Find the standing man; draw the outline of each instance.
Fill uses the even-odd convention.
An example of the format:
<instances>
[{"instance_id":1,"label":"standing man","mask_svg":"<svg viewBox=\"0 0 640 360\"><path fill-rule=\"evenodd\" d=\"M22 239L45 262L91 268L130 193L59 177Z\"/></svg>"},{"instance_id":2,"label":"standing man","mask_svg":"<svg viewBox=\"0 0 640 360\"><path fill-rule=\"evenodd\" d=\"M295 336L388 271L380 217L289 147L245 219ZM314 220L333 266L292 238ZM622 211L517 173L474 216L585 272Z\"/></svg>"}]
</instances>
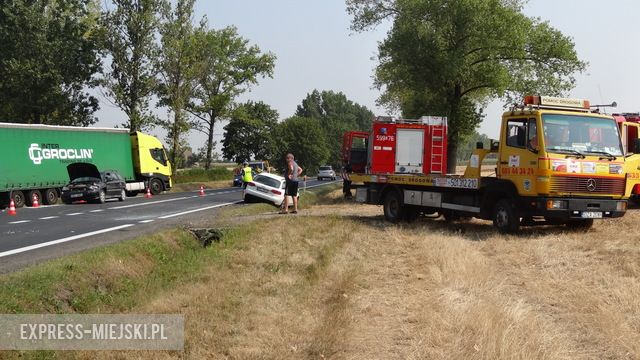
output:
<instances>
[{"instance_id":1,"label":"standing man","mask_svg":"<svg viewBox=\"0 0 640 360\"><path fill-rule=\"evenodd\" d=\"M341 176L343 180L343 191L344 199L348 199L346 200L352 199L351 186L351 181L349 175L352 171L352 168L350 162L343 166L341 173Z\"/></svg>"},{"instance_id":2,"label":"standing man","mask_svg":"<svg viewBox=\"0 0 640 360\"><path fill-rule=\"evenodd\" d=\"M242 167L241 173L243 185L243 199L244 197L244 190L247 186L249 182L253 181L252 172L252 168L248 166L250 165L245 161L243 164L243 169Z\"/></svg>"},{"instance_id":3,"label":"standing man","mask_svg":"<svg viewBox=\"0 0 640 360\"><path fill-rule=\"evenodd\" d=\"M298 211L298 185L299 177L302 173L303 169L295 162L293 154L289 153L286 156L286 165L285 178L286 182L285 187L285 194L284 205L281 214L288 214L288 196L291 196L293 200L294 210L291 212L296 215Z\"/></svg>"}]
</instances>

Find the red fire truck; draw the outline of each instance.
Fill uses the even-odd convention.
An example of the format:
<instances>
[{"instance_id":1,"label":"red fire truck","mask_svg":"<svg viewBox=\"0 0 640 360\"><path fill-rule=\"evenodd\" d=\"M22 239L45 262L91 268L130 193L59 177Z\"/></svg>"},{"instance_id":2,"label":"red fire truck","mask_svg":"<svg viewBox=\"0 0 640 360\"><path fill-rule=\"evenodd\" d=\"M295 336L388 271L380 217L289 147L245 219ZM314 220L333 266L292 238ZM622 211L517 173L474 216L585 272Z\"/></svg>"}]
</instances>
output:
<instances>
[{"instance_id":1,"label":"red fire truck","mask_svg":"<svg viewBox=\"0 0 640 360\"><path fill-rule=\"evenodd\" d=\"M414 220L422 213L429 214L439 213L447 219L473 217L489 220L502 232L516 232L521 225L565 224L577 228L590 228L595 219L621 217L626 211L625 185L626 181L625 155L622 147L619 129L613 117L590 111L589 101L539 96L526 97L525 103L503 114L499 142L493 141L489 150L480 145L473 152L464 175L446 174L446 149L447 123L445 118L426 117L416 120L400 120L378 118L369 134L357 133L344 134L343 155L344 166L353 170L348 179L351 188L356 190L356 201L383 206L385 218L389 221ZM485 157L491 153L496 154L498 162L493 176L481 176L481 168Z\"/></svg>"}]
</instances>

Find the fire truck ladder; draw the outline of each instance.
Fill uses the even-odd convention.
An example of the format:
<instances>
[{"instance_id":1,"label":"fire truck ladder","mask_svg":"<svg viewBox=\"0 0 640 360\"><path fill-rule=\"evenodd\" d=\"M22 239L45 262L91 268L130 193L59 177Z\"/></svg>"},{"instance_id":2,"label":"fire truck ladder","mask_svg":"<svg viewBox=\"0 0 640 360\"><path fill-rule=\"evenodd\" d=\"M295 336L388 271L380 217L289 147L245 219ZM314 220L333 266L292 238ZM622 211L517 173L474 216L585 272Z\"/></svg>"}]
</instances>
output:
<instances>
[{"instance_id":1,"label":"fire truck ladder","mask_svg":"<svg viewBox=\"0 0 640 360\"><path fill-rule=\"evenodd\" d=\"M430 173L435 174L443 174L444 172L443 156L444 152L444 146L445 126L447 126L443 124L441 125L435 125L431 127L432 132L431 135L431 158Z\"/></svg>"}]
</instances>

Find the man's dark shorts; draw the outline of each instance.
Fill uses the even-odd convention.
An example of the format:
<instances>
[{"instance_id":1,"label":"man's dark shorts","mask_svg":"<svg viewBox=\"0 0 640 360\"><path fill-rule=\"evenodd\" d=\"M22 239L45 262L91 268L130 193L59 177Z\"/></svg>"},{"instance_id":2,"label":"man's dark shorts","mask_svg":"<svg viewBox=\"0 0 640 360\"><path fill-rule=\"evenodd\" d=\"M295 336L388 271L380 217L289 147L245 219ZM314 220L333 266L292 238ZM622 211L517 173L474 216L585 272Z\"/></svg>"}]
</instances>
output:
<instances>
[{"instance_id":1,"label":"man's dark shorts","mask_svg":"<svg viewBox=\"0 0 640 360\"><path fill-rule=\"evenodd\" d=\"M285 194L288 196L293 196L293 197L297 196L298 192L298 182L296 181L286 181L286 185Z\"/></svg>"}]
</instances>

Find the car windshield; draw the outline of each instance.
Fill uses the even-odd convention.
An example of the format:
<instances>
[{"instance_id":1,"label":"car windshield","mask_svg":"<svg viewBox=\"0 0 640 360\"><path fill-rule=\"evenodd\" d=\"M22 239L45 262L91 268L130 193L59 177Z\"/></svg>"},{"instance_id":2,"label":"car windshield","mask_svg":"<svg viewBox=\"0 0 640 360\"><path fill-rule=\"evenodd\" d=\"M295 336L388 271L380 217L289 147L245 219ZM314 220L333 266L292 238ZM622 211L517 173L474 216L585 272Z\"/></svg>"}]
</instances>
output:
<instances>
[{"instance_id":1,"label":"car windshield","mask_svg":"<svg viewBox=\"0 0 640 360\"><path fill-rule=\"evenodd\" d=\"M270 177L258 175L252 180L257 183L258 183L274 188L281 188L281 181L277 179Z\"/></svg>"},{"instance_id":2,"label":"car windshield","mask_svg":"<svg viewBox=\"0 0 640 360\"><path fill-rule=\"evenodd\" d=\"M71 183L77 183L94 182L100 182L101 180L97 178L93 177L81 177L73 180Z\"/></svg>"},{"instance_id":3,"label":"car windshield","mask_svg":"<svg viewBox=\"0 0 640 360\"><path fill-rule=\"evenodd\" d=\"M551 114L544 114L543 118L544 138L547 151L583 155L623 156L620 138L616 122L612 119L582 116Z\"/></svg>"},{"instance_id":4,"label":"car windshield","mask_svg":"<svg viewBox=\"0 0 640 360\"><path fill-rule=\"evenodd\" d=\"M323 171L328 171L332 170L332 167L328 166L322 166L318 169L322 171L325 170Z\"/></svg>"}]
</instances>

